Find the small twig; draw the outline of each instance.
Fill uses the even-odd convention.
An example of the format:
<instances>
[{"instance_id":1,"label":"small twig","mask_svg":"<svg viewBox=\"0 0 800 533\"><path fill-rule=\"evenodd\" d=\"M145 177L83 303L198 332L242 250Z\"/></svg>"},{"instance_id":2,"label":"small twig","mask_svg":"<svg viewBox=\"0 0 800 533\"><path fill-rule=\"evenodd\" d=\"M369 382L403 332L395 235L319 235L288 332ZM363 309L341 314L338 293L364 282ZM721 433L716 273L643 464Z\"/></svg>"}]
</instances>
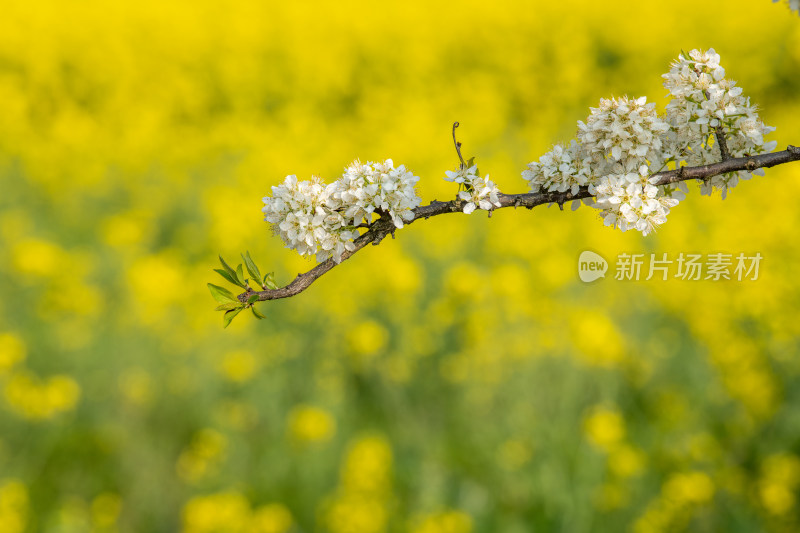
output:
<instances>
[{"instance_id":1,"label":"small twig","mask_svg":"<svg viewBox=\"0 0 800 533\"><path fill-rule=\"evenodd\" d=\"M719 147L720 152L722 161L726 161L732 158L727 145L725 133L721 123L715 127L715 138L717 143Z\"/></svg>"},{"instance_id":2,"label":"small twig","mask_svg":"<svg viewBox=\"0 0 800 533\"><path fill-rule=\"evenodd\" d=\"M720 122L715 128L715 136L716 142L719 147L721 157L722 161L726 161L732 158L731 157L727 144L726 136L724 130L722 123ZM707 101L710 101L710 95L708 91L704 89L703 94ZM695 67L695 72L699 75L701 74Z\"/></svg>"},{"instance_id":3,"label":"small twig","mask_svg":"<svg viewBox=\"0 0 800 533\"><path fill-rule=\"evenodd\" d=\"M461 148L462 144L456 140L456 128L460 125L457 121L453 123L452 132L453 139L456 151L459 158L462 170L467 168L466 163L461 153Z\"/></svg>"},{"instance_id":4,"label":"small twig","mask_svg":"<svg viewBox=\"0 0 800 533\"><path fill-rule=\"evenodd\" d=\"M650 178L653 185L662 186L692 179L705 180L718 175L744 170L752 171L758 168L767 168L795 161L800 161L800 147L790 146L784 151L776 152L741 158L729 158L720 162L696 167L681 167L677 169L655 173ZM529 209L544 204L557 203L561 206L568 201L593 197L586 187L581 187L578 192L546 192L515 194L498 194L500 205L492 210L510 207L524 207ZM241 302L246 302L250 295L258 293L259 301L279 299L294 296L305 290L315 281L338 264L330 258L305 273L299 275L287 286L277 289L243 293L237 296ZM354 241L355 249L342 254L343 262L370 243L378 244L389 234L393 235L396 228L389 216L382 216L369 225L368 230ZM447 202L432 201L430 204L414 208L415 218L407 222L406 225L435 216L463 211L464 202L459 199Z\"/></svg>"}]
</instances>

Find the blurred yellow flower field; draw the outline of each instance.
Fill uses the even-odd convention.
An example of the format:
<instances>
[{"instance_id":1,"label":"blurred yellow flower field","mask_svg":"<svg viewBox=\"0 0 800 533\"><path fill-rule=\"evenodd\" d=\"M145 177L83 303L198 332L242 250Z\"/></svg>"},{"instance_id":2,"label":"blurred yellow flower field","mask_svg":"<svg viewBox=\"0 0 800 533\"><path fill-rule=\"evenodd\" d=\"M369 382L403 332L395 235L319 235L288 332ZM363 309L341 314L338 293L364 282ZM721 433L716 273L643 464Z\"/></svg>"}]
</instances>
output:
<instances>
[{"instance_id":1,"label":"blurred yellow flower field","mask_svg":"<svg viewBox=\"0 0 800 533\"><path fill-rule=\"evenodd\" d=\"M205 283L216 282L217 253L231 259L245 250L282 285L314 265L285 248L263 220L261 199L289 174L333 181L350 162L391 159L418 174L423 202L453 199L456 188L442 178L459 164L450 135L455 120L464 152L508 194L527 191L520 172L557 142L567 141L601 98L626 95L666 103L661 76L682 50L716 48L727 73L758 106L780 149L800 143L800 19L782 5L760 1L643 3L615 2L360 2L121 2L39 0L4 4L0 18L0 518L0 533L46 532L417 533L660 531L790 532L800 530L800 337L799 163L780 166L735 188L726 200L692 193L650 237L604 227L594 210L523 209L449 215L414 224L337 267L298 297L259 304L266 321L243 315L224 330ZM586 249L611 260L621 254L762 254L759 279L615 281L613 272L588 285L577 277L576 259Z\"/></svg>"}]
</instances>

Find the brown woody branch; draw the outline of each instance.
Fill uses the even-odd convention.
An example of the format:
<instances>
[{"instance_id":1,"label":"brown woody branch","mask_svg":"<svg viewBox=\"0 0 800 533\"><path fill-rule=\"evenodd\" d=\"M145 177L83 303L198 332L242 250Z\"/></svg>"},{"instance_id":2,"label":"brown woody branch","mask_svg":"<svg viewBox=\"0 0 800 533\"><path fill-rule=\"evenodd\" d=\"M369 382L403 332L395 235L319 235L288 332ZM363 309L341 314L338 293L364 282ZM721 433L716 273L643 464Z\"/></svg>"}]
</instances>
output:
<instances>
[{"instance_id":1,"label":"brown woody branch","mask_svg":"<svg viewBox=\"0 0 800 533\"><path fill-rule=\"evenodd\" d=\"M723 162L724 162L732 158L731 157L727 144L727 142L723 126L721 124L715 127L715 138L720 150L721 158Z\"/></svg>"},{"instance_id":2,"label":"brown woody branch","mask_svg":"<svg viewBox=\"0 0 800 533\"><path fill-rule=\"evenodd\" d=\"M732 159L727 145L727 141L722 123L719 123L715 128L714 133L715 137L720 153L722 162ZM706 100L710 100L709 92L705 89L703 93L706 99Z\"/></svg>"},{"instance_id":3,"label":"brown woody branch","mask_svg":"<svg viewBox=\"0 0 800 533\"><path fill-rule=\"evenodd\" d=\"M761 168L765 168L800 160L800 148L789 145L788 150L740 158L723 158L722 162L694 167L683 167L679 169L656 173L649 179L658 178L653 183L660 186L695 179L706 179L722 174L738 171L751 171ZM274 300L294 296L305 290L315 281L338 264L330 257L307 272L300 274L287 286L273 290L255 291L250 290L237 296L241 302L246 302L252 294L258 294L258 301ZM511 207L524 207L528 209L544 204L557 203L562 209L565 202L592 197L587 188L583 187L575 194L569 193L547 192L499 195L500 207L495 209ZM370 225L368 230L354 241L355 250L342 253L342 262L369 244L377 245L390 234L394 237L395 227L388 215L383 215ZM435 200L429 204L415 208L415 218L406 224L449 213L462 212L466 202L459 200L440 202Z\"/></svg>"}]
</instances>

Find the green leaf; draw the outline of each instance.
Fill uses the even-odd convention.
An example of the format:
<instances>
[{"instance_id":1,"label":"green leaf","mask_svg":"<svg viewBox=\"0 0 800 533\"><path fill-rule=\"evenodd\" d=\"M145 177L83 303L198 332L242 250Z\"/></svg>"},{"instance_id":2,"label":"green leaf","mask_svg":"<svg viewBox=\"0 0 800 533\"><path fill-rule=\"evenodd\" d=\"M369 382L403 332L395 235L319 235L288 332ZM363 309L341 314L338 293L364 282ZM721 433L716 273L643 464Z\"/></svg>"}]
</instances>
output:
<instances>
[{"instance_id":1,"label":"green leaf","mask_svg":"<svg viewBox=\"0 0 800 533\"><path fill-rule=\"evenodd\" d=\"M241 312L242 308L232 310L228 311L223 315L223 327L226 328L237 315Z\"/></svg>"},{"instance_id":2,"label":"green leaf","mask_svg":"<svg viewBox=\"0 0 800 533\"><path fill-rule=\"evenodd\" d=\"M270 289L275 290L279 288L275 282L274 279L274 272L270 272L264 276L263 283L262 285L265 286Z\"/></svg>"},{"instance_id":3,"label":"green leaf","mask_svg":"<svg viewBox=\"0 0 800 533\"><path fill-rule=\"evenodd\" d=\"M243 286L246 282L246 278L244 276L244 274L242 264L239 264L236 271L236 277L240 282Z\"/></svg>"},{"instance_id":4,"label":"green leaf","mask_svg":"<svg viewBox=\"0 0 800 533\"><path fill-rule=\"evenodd\" d=\"M225 262L223 258L219 254L219 259L224 269L234 277L235 277L236 273L236 271Z\"/></svg>"},{"instance_id":5,"label":"green leaf","mask_svg":"<svg viewBox=\"0 0 800 533\"><path fill-rule=\"evenodd\" d=\"M231 302L238 303L238 301L234 295L228 290L222 287L208 283L208 287L212 295L218 302L223 304Z\"/></svg>"},{"instance_id":6,"label":"green leaf","mask_svg":"<svg viewBox=\"0 0 800 533\"><path fill-rule=\"evenodd\" d=\"M255 317L260 320L265 318L267 317L258 311L257 310L255 306L252 306L251 309L252 312Z\"/></svg>"},{"instance_id":7,"label":"green leaf","mask_svg":"<svg viewBox=\"0 0 800 533\"><path fill-rule=\"evenodd\" d=\"M247 303L250 304L254 303L254 302L258 301L259 297L260 296L256 293L255 293L248 297Z\"/></svg>"},{"instance_id":8,"label":"green leaf","mask_svg":"<svg viewBox=\"0 0 800 533\"><path fill-rule=\"evenodd\" d=\"M247 251L246 254L243 254L242 257L245 262L246 267L252 279L258 282L261 278L260 272L258 268L250 256L249 251Z\"/></svg>"},{"instance_id":9,"label":"green leaf","mask_svg":"<svg viewBox=\"0 0 800 533\"><path fill-rule=\"evenodd\" d=\"M237 303L231 302L229 303L221 304L215 308L215 311L227 311L235 309L242 307L242 303Z\"/></svg>"},{"instance_id":10,"label":"green leaf","mask_svg":"<svg viewBox=\"0 0 800 533\"><path fill-rule=\"evenodd\" d=\"M229 282L233 284L241 287L244 288L244 285L240 285L238 281L231 274L225 270L221 269L214 269L214 271L221 275L221 276Z\"/></svg>"}]
</instances>

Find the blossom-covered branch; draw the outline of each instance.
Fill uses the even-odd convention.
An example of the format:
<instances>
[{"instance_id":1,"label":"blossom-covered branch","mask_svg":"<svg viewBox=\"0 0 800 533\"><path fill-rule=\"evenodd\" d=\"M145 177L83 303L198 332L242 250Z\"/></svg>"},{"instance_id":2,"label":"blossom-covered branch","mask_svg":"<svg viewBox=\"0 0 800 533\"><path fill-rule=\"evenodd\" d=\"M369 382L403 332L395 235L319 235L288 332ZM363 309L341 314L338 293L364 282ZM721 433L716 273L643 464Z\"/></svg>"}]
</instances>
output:
<instances>
[{"instance_id":1,"label":"blossom-covered branch","mask_svg":"<svg viewBox=\"0 0 800 533\"><path fill-rule=\"evenodd\" d=\"M341 178L328 184L316 177L304 182L290 175L264 199L264 218L288 247L305 256L315 256L319 264L284 287L278 287L269 276L262 277L249 255L243 257L249 278L240 264L236 270L223 262L224 270L217 270L228 281L246 290L236 297L224 288L209 284L213 296L220 302L226 324L245 307L262 317L253 306L256 302L294 296L309 287L315 280L371 242L377 244L409 223L447 213L486 211L509 207L534 207L542 204L571 202L573 210L584 204L596 208L604 223L624 231L634 229L646 235L667 221L667 215L687 194L686 180L699 180L701 195L719 191L723 197L743 179L764 174L762 169L800 159L800 150L793 147L773 153L777 143L764 138L775 129L762 123L755 106L735 82L727 79L718 54L712 50L682 52L663 79L671 98L663 114L646 97L601 99L585 122L579 121L575 140L557 145L521 172L530 189L526 194L503 194L488 175L481 176L473 157L465 162L453 128L453 138L460 163L455 171L446 171L444 179L458 185L454 200L423 205L415 186L420 179L403 165L395 166L393 161L354 163L346 168Z\"/></svg>"},{"instance_id":2,"label":"blossom-covered branch","mask_svg":"<svg viewBox=\"0 0 800 533\"><path fill-rule=\"evenodd\" d=\"M726 173L742 171L750 172L762 168L766 168L794 161L800 161L800 147L789 146L787 150L749 157L734 158L721 162L694 167L683 167L678 170L664 171L650 176L649 180L656 186L661 186L679 183L688 180L707 180ZM540 205L554 203L560 206L567 202L590 198L594 195L584 186L575 191L526 193L522 194L498 194L494 209L513 207L523 207L529 209ZM259 291L246 291L237 296L240 301L245 303L253 295L257 296L257 301L273 300L294 296L308 288L311 284L338 264L333 258L329 258L307 272L298 275L291 283L284 287ZM393 235L396 229L389 216L384 216L375 221L366 232L354 241L353 248L342 253L341 261L346 260L368 244L378 244L389 235ZM468 202L465 198L444 202L434 202L414 209L414 219L408 221L406 225L440 215L451 213L463 212Z\"/></svg>"}]
</instances>

